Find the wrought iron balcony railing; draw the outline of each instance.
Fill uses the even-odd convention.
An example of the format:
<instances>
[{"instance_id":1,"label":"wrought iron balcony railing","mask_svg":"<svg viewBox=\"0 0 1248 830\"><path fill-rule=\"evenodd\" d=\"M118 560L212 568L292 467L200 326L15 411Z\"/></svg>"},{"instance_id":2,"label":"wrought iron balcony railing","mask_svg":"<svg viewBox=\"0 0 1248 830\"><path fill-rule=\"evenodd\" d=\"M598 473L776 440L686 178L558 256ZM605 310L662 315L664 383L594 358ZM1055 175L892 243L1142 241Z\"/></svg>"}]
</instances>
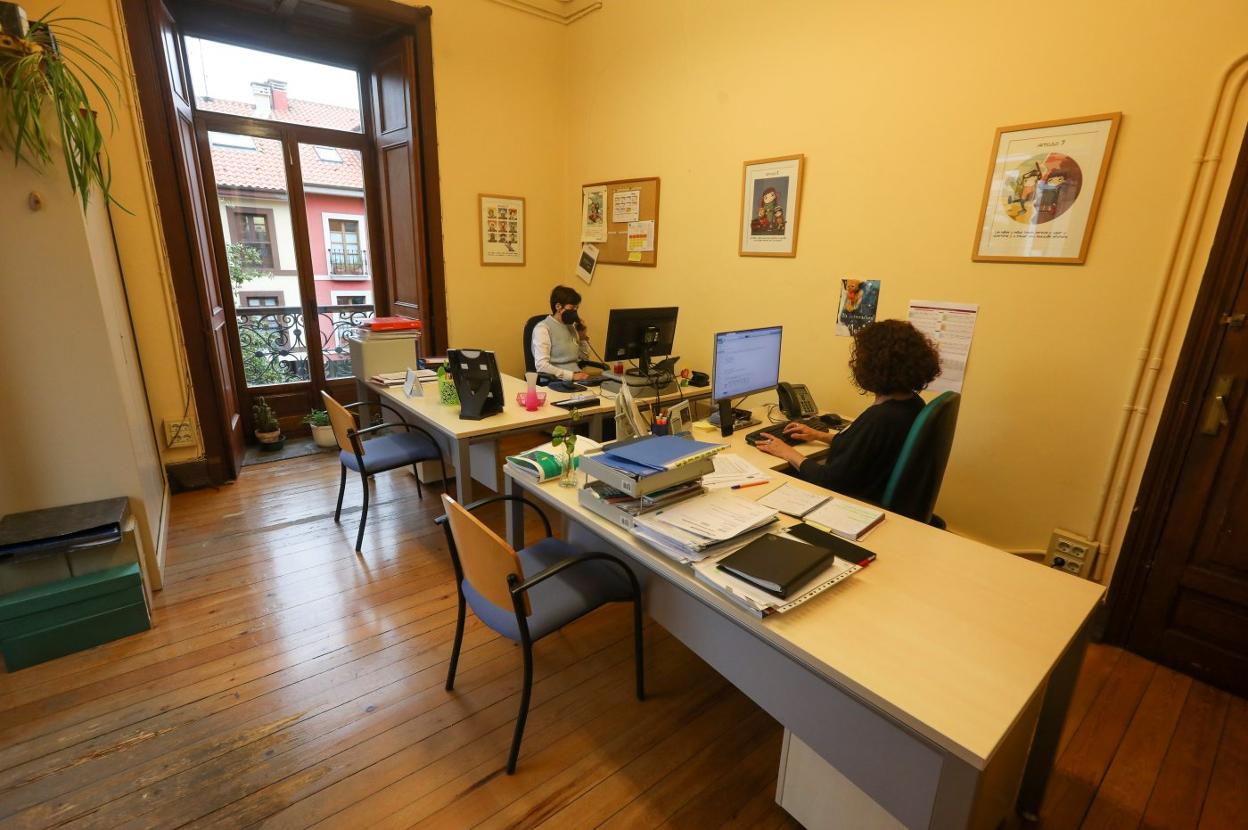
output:
<instances>
[{"instance_id":1,"label":"wrought iron balcony railing","mask_svg":"<svg viewBox=\"0 0 1248 830\"><path fill-rule=\"evenodd\" d=\"M308 341L303 310L298 306L276 307L239 307L236 312L245 378L249 387L304 381L310 380ZM347 339L364 321L374 316L374 306L352 304L317 306L317 339L324 362L326 378L331 380L353 376Z\"/></svg>"},{"instance_id":2,"label":"wrought iron balcony railing","mask_svg":"<svg viewBox=\"0 0 1248 830\"><path fill-rule=\"evenodd\" d=\"M329 270L331 275L348 276L363 276L367 274L366 262L363 253L357 250L353 251L339 251L329 250L328 254Z\"/></svg>"}]
</instances>

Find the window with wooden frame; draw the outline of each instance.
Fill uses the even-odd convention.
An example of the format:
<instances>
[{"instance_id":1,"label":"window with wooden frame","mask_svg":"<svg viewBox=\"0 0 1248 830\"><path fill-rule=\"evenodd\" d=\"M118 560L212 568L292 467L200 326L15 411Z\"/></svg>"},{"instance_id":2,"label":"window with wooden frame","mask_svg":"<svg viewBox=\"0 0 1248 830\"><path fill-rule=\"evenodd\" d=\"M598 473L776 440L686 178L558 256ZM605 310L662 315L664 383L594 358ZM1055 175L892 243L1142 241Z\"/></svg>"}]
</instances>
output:
<instances>
[{"instance_id":1,"label":"window with wooden frame","mask_svg":"<svg viewBox=\"0 0 1248 830\"><path fill-rule=\"evenodd\" d=\"M229 216L231 242L244 245L254 251L258 258L257 265L268 268L276 269L280 268L275 242L274 225L274 212L269 209L250 207L230 207L226 209Z\"/></svg>"}]
</instances>

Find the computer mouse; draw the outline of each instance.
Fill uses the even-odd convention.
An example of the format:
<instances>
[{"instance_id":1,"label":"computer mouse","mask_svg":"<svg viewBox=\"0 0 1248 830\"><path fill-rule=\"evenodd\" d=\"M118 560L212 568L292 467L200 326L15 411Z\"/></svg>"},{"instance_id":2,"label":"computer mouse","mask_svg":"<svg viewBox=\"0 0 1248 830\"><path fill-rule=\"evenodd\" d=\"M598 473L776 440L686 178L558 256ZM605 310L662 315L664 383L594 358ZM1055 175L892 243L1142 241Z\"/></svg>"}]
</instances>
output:
<instances>
[{"instance_id":1,"label":"computer mouse","mask_svg":"<svg viewBox=\"0 0 1248 830\"><path fill-rule=\"evenodd\" d=\"M838 429L844 426L846 422L842 417L834 413L827 413L819 416L819 420L832 429Z\"/></svg>"}]
</instances>

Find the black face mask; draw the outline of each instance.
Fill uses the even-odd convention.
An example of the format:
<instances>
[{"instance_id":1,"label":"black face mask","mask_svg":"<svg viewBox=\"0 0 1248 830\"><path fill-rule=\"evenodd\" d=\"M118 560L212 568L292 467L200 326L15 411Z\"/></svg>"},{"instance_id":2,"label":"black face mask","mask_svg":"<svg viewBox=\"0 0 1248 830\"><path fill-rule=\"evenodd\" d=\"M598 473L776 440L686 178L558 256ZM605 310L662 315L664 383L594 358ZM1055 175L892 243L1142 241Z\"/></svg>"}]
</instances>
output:
<instances>
[{"instance_id":1,"label":"black face mask","mask_svg":"<svg viewBox=\"0 0 1248 830\"><path fill-rule=\"evenodd\" d=\"M560 318L561 322L567 325L572 325L578 322L579 318L577 310L573 309L566 309L561 314Z\"/></svg>"}]
</instances>

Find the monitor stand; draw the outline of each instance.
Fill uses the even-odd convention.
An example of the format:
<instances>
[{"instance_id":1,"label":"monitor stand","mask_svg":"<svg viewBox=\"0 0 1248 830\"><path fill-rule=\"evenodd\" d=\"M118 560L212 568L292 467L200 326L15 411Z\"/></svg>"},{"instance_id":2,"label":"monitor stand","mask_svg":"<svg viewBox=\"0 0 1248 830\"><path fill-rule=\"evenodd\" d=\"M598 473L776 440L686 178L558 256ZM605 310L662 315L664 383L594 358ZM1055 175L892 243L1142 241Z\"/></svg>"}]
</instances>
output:
<instances>
[{"instance_id":1,"label":"monitor stand","mask_svg":"<svg viewBox=\"0 0 1248 830\"><path fill-rule=\"evenodd\" d=\"M628 369L623 375L610 371L603 372L601 388L605 391L612 394L618 394L622 386L626 384L634 397L654 397L660 395L676 394L678 390L674 380L658 388L653 383L653 378L643 375L638 369Z\"/></svg>"}]
</instances>

